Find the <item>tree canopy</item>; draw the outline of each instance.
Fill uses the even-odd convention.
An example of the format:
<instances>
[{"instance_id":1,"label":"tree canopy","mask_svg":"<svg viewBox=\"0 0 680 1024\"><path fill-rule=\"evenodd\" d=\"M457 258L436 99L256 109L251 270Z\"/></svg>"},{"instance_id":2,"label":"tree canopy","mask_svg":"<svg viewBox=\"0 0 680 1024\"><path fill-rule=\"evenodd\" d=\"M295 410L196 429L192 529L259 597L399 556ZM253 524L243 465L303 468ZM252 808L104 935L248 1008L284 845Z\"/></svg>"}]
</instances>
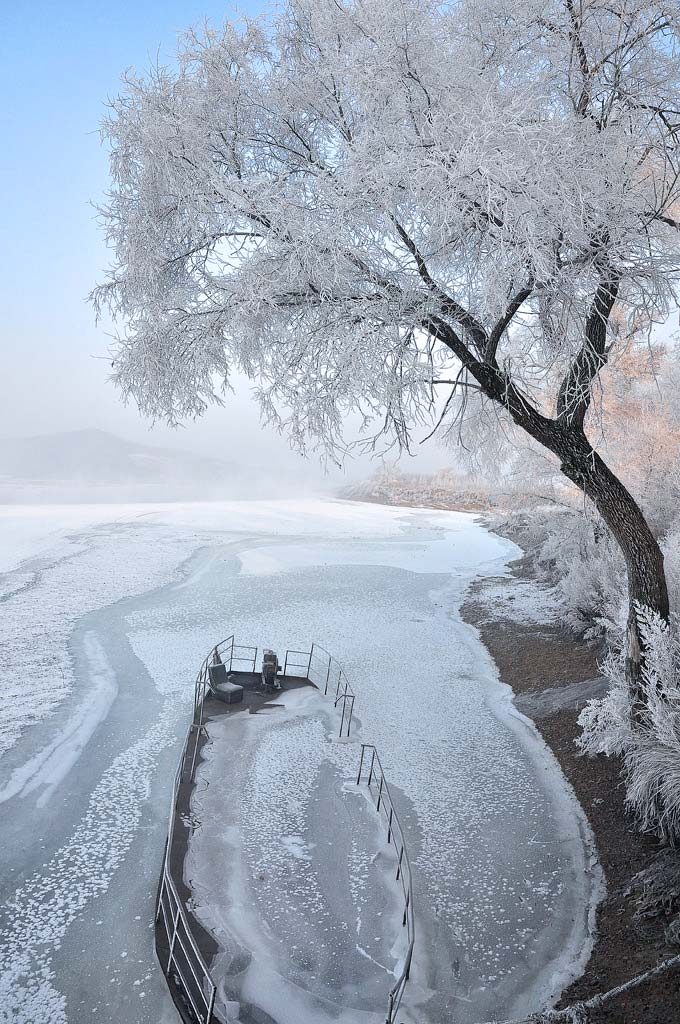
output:
<instances>
[{"instance_id":1,"label":"tree canopy","mask_svg":"<svg viewBox=\"0 0 680 1024\"><path fill-rule=\"evenodd\" d=\"M439 414L446 395L446 415L458 415L468 387L506 408L529 431L535 415L555 417L550 422L581 427L590 401L592 383L623 331L666 316L675 301L679 259L680 8L670 0L462 0L458 3L411 0L293 0L271 16L186 35L177 68L157 67L143 77L130 74L103 127L111 147L112 191L102 213L115 258L109 279L93 295L125 323L114 354L117 383L146 413L173 421L201 413L239 369L254 381L265 414L279 419L301 447L313 436L335 451L347 413L359 411L366 424L404 445L414 424ZM613 304L617 304L617 331L609 330Z\"/></svg>"}]
</instances>

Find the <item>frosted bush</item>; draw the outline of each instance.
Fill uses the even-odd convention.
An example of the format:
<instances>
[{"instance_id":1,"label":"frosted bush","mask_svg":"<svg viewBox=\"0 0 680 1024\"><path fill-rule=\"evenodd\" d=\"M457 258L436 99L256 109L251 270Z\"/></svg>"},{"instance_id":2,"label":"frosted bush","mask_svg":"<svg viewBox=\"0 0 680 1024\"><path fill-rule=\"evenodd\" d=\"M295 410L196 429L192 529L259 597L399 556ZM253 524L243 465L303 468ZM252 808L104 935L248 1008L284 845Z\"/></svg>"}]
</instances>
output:
<instances>
[{"instance_id":1,"label":"frosted bush","mask_svg":"<svg viewBox=\"0 0 680 1024\"><path fill-rule=\"evenodd\" d=\"M612 653L602 666L612 685L606 697L588 703L578 719L583 731L578 743L582 751L589 754L623 754L626 803L644 831L649 831L670 842L680 840L680 638L677 619L670 626L649 609L638 607L637 611L640 630L646 653L638 699L633 703L625 675L624 652Z\"/></svg>"},{"instance_id":2,"label":"frosted bush","mask_svg":"<svg viewBox=\"0 0 680 1024\"><path fill-rule=\"evenodd\" d=\"M582 733L576 743L585 754L621 755L631 746L631 726L630 699L620 654L610 653L602 665L603 672L610 682L609 691L604 698L589 701L580 714L579 723L582 728Z\"/></svg>"},{"instance_id":3,"label":"frosted bush","mask_svg":"<svg viewBox=\"0 0 680 1024\"><path fill-rule=\"evenodd\" d=\"M627 598L625 566L618 547L599 519L586 511L566 510L550 515L538 553L538 562L556 578L555 595L564 612L565 624L589 638L606 633L613 637L620 636L625 622Z\"/></svg>"},{"instance_id":4,"label":"frosted bush","mask_svg":"<svg viewBox=\"0 0 680 1024\"><path fill-rule=\"evenodd\" d=\"M612 646L622 643L628 611L626 569L619 548L595 511L588 508L544 506L536 506L526 519L526 511L505 523L521 533L519 541L527 550L536 552L537 567L554 583L556 599L563 610L565 624L587 638L605 637ZM666 532L661 541L664 557L671 609L680 615L680 516L666 521ZM675 489L674 479L657 488L666 495L658 498L656 505L661 506Z\"/></svg>"},{"instance_id":5,"label":"frosted bush","mask_svg":"<svg viewBox=\"0 0 680 1024\"><path fill-rule=\"evenodd\" d=\"M525 535L538 552L538 562L555 580L555 594L564 612L564 622L587 637L604 636L610 649L600 666L611 685L606 697L588 702L578 719L583 732L577 743L583 753L623 756L627 806L643 828L674 844L680 842L680 518L677 514L667 522L667 532L662 542L672 615L671 625L647 609L637 609L646 658L640 692L635 695L635 707L626 677L624 640L627 615L626 572L624 562L608 531L596 516L580 509L543 510L536 510ZM675 483L672 479L659 488L665 493L674 491Z\"/></svg>"},{"instance_id":6,"label":"frosted bush","mask_svg":"<svg viewBox=\"0 0 680 1024\"><path fill-rule=\"evenodd\" d=\"M618 547L597 514L586 509L559 509L544 507L535 510L524 527L521 542L530 550L535 550L539 568L554 581L556 599L563 610L565 624L587 638L604 637L613 648L622 643L628 611L626 569ZM676 516L662 542L671 611L680 616L680 517Z\"/></svg>"}]
</instances>

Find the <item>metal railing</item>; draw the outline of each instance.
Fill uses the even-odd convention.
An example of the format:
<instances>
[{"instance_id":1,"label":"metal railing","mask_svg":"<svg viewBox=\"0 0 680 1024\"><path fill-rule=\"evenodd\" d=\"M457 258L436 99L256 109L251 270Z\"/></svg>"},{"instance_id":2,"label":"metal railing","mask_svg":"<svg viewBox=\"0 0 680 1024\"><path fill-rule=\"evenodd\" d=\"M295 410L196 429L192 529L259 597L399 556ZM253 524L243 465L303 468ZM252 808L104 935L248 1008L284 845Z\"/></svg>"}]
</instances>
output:
<instances>
[{"instance_id":1,"label":"metal railing","mask_svg":"<svg viewBox=\"0 0 680 1024\"><path fill-rule=\"evenodd\" d=\"M200 1024L211 1024L216 1019L213 1014L217 988L193 935L184 907L171 874L170 863L180 786L184 780L193 781L196 759L203 727L204 702L209 682L209 669L212 664L223 663L231 670L233 662L245 657L255 670L257 649L235 645L233 635L216 645L202 662L195 681L193 714L182 751L173 786L170 818L157 905L156 920L163 925L167 943L168 953L166 962L160 964L167 979L173 978L176 987ZM243 656L236 651L255 652Z\"/></svg>"},{"instance_id":2,"label":"metal railing","mask_svg":"<svg viewBox=\"0 0 680 1024\"><path fill-rule=\"evenodd\" d=\"M167 979L172 979L179 994L199 1024L218 1024L215 1009L217 987L192 932L187 915L170 870L170 862L180 788L184 781L193 782L197 755L204 728L204 704L209 686L210 665L224 664L229 673L235 663L247 663L253 673L256 669L258 648L235 644L233 634L213 647L200 666L195 682L193 715L183 747L173 786L170 819L157 902L156 921L163 926L167 945L167 959L160 964ZM370 794L375 795L377 811L387 822L387 844L394 844L397 856L396 880L400 881L404 900L402 923L407 930L407 950L401 971L388 996L386 1024L395 1024L397 1011L410 973L415 937L415 926L411 869L403 833L375 745L362 743L357 785L365 781ZM310 651L287 650L284 662L284 676L291 669L304 669L298 675L315 686L342 708L339 735L349 737L355 696L339 663L320 645L313 643Z\"/></svg>"},{"instance_id":3,"label":"metal railing","mask_svg":"<svg viewBox=\"0 0 680 1024\"><path fill-rule=\"evenodd\" d=\"M399 1006L406 983L409 978L415 940L415 920L413 898L412 873L402 827L397 814L376 747L372 744L362 743L360 763L357 778L357 785L361 784L367 768L366 784L369 792L375 795L377 812L384 818L387 829L387 843L394 843L397 859L396 881L400 881L404 900L404 907L401 925L407 929L407 949L401 971L395 984L389 994L387 1024L392 1024Z\"/></svg>"},{"instance_id":4,"label":"metal railing","mask_svg":"<svg viewBox=\"0 0 680 1024\"><path fill-rule=\"evenodd\" d=\"M182 902L168 871L164 870L162 878L158 905L159 913L162 917L169 950L167 962L161 966L167 978L173 977L176 985L186 1002L191 1007L196 1018L202 1024L211 1024L215 1020L213 1013L217 989L212 979L208 968L197 946L188 923Z\"/></svg>"},{"instance_id":5,"label":"metal railing","mask_svg":"<svg viewBox=\"0 0 680 1024\"><path fill-rule=\"evenodd\" d=\"M376 748L371 744L362 744L357 786L362 783L366 750L370 750L370 764L366 781L369 791L376 795L376 810L386 819L388 844L393 842L397 851L397 866L396 879L400 881L404 900L402 923L407 929L407 949L402 969L388 997L388 1012L385 1024L393 1024L407 982L409 978L415 940L415 922L411 868L401 824L397 815ZM334 699L335 706L342 705L339 735L349 737L355 696L348 682L342 667L331 654L317 643L312 643L310 651L287 650L284 662L284 676L288 667L304 671L301 675Z\"/></svg>"},{"instance_id":6,"label":"metal railing","mask_svg":"<svg viewBox=\"0 0 680 1024\"><path fill-rule=\"evenodd\" d=\"M168 980L172 979L177 990L200 1024L213 1024L215 1018L213 1013L217 988L193 935L184 907L171 874L170 862L179 793L192 740L194 736L194 748L189 775L193 778L194 764L200 731L193 720L187 734L173 785L171 810L156 911L156 924L162 924L166 939L168 952L166 962L159 961L164 974Z\"/></svg>"},{"instance_id":7,"label":"metal railing","mask_svg":"<svg viewBox=\"0 0 680 1024\"><path fill-rule=\"evenodd\" d=\"M330 694L336 708L341 704L341 715L339 731L340 738L350 736L351 723L355 699L355 695L347 680L343 669L332 655L317 643L312 643L310 651L287 650L284 663L284 676L287 668L305 669L302 677L312 683L327 696ZM304 661L293 661L291 656L304 657Z\"/></svg>"}]
</instances>

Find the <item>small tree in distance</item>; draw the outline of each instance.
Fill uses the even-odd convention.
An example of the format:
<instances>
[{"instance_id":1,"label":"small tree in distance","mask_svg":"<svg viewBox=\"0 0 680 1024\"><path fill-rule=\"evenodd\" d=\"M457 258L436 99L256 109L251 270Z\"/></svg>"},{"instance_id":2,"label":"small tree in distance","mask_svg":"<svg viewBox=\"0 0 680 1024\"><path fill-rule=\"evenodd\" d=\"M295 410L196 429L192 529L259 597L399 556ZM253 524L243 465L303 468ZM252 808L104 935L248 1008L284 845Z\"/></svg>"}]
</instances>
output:
<instances>
[{"instance_id":1,"label":"small tree in distance","mask_svg":"<svg viewBox=\"0 0 680 1024\"><path fill-rule=\"evenodd\" d=\"M145 413L172 421L199 414L227 388L234 368L254 381L264 414L286 429L299 448L314 438L333 453L343 449L342 421L358 411L366 428L406 447L415 427L428 418L441 429L465 414L468 395L505 417L558 458L562 472L594 503L624 553L629 583L628 671L634 684L644 655L635 609L639 603L669 618L662 553L637 503L590 443L584 426L599 373L622 336L667 316L675 301L680 249L680 11L675 0L464 0L293 0L270 18L187 35L177 71L157 67L146 77L131 77L103 127L111 147L112 193L102 215L116 259L109 280L93 292L97 309L105 305L127 325L115 349L115 380Z\"/></svg>"}]
</instances>

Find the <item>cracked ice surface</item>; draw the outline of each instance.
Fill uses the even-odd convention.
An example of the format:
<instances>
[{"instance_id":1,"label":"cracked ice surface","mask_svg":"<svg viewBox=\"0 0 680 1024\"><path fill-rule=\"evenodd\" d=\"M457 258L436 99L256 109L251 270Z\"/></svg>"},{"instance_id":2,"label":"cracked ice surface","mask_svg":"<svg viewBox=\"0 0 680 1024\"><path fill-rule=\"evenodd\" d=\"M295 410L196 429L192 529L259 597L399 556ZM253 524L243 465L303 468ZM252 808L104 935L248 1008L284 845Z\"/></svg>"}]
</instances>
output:
<instances>
[{"instance_id":1,"label":"cracked ice surface","mask_svg":"<svg viewBox=\"0 0 680 1024\"><path fill-rule=\"evenodd\" d=\"M480 574L497 575L518 549L478 528L470 515L416 514L401 538L368 542L353 538L330 544L323 537L290 543L241 545L236 553L242 570L236 578L230 562L216 563L204 584L214 608L240 641L306 649L311 638L320 639L345 666L358 698L356 709L366 737L377 742L390 781L403 795L402 817L408 826L427 943L421 943L422 986L439 991L429 1002L430 1020L455 1012L459 1020L479 1019L479 1013L535 1006L559 986L587 950L585 919L589 898L584 819L545 748L521 717L512 714L507 689L499 685L495 668L472 629L460 621L458 610L470 580ZM172 614L155 620L158 629L165 625L171 649ZM201 615L198 605L183 604L183 621ZM547 958L551 969L541 977L535 966Z\"/></svg>"},{"instance_id":2,"label":"cracked ice surface","mask_svg":"<svg viewBox=\"0 0 680 1024\"><path fill-rule=\"evenodd\" d=\"M54 954L60 947L67 931L85 907L108 889L111 877L124 862L130 845L130 837L140 825L144 802L159 751L170 742L175 716L165 708L153 728L115 758L91 793L86 812L67 842L42 864L39 870L26 877L2 909L5 922L0 932L0 1020L17 1024L34 1024L38 1021L53 1024L67 1024L66 998L58 989L52 963ZM104 655L98 651L101 666Z\"/></svg>"},{"instance_id":3,"label":"cracked ice surface","mask_svg":"<svg viewBox=\"0 0 680 1024\"><path fill-rule=\"evenodd\" d=\"M67 644L75 623L89 612L172 581L179 567L199 546L217 542L226 534L263 535L362 536L399 534L401 528L399 509L380 516L345 502L320 502L299 503L282 501L160 505L12 506L0 506L0 598L3 620L2 658L0 664L0 754L15 743L22 730L54 711L71 692L74 680L72 659Z\"/></svg>"},{"instance_id":4,"label":"cracked ice surface","mask_svg":"<svg viewBox=\"0 0 680 1024\"><path fill-rule=\"evenodd\" d=\"M60 540L56 554L46 554L29 564L29 570L0 578L6 590L2 599L3 639L0 667L0 753L13 745L23 730L55 710L71 692L74 682L73 660L68 649L68 640L77 621L89 612L169 582L182 562L207 538L190 531L183 535L164 527L153 529L143 525L110 524L90 530L86 542L79 537Z\"/></svg>"},{"instance_id":5,"label":"cracked ice surface","mask_svg":"<svg viewBox=\"0 0 680 1024\"><path fill-rule=\"evenodd\" d=\"M472 1020L501 1007L507 1016L523 999L532 1008L557 989L568 965L586 950L584 921L591 893L579 880L586 866L581 822L555 766L521 716L514 716L476 632L460 622L457 606L474 575L499 575L516 550L464 515L330 502L233 503L128 509L99 507L82 518L27 524L25 536L10 509L20 552L39 556L0 576L5 674L0 730L7 749L2 760L6 841L0 854L5 905L0 937L0 1021L49 1024L95 1019L123 1024L157 1024L166 1007L147 932L176 756L186 724L196 669L207 648L233 630L241 641L301 648L316 638L343 662L354 688L365 738L377 742L406 827L418 885L420 957L412 989L424 1008L417 1020ZM304 871L319 852L318 839L292 812L269 840L272 854ZM358 920L348 922L355 933L371 888L350 834L346 856ZM359 941L367 956L389 966L382 953ZM263 783L257 799L270 805L274 795ZM339 767L321 765L329 786ZM189 555L207 544L207 549L178 571Z\"/></svg>"}]
</instances>

